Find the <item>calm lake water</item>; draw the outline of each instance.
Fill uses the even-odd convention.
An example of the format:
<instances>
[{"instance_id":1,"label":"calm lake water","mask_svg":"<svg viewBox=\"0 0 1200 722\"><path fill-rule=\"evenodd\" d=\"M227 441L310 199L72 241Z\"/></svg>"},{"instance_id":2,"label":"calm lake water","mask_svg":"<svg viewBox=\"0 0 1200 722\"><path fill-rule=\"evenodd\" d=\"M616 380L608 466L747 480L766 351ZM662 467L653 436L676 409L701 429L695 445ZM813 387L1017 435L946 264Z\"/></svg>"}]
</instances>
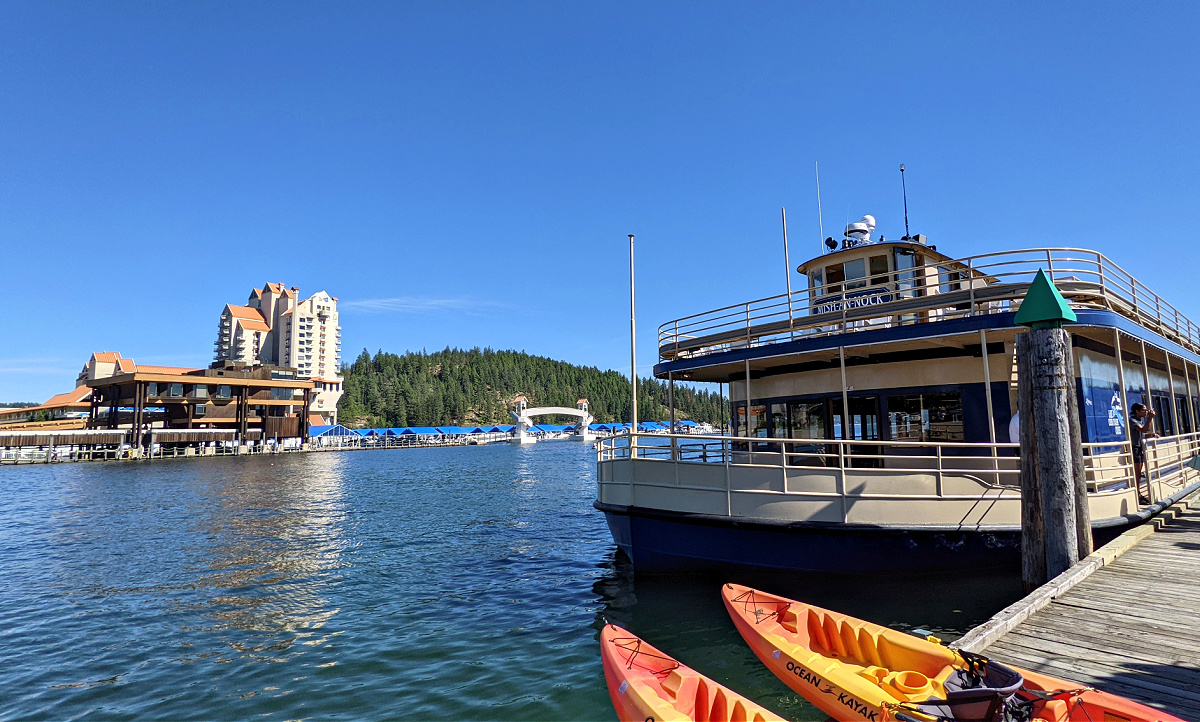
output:
<instances>
[{"instance_id":1,"label":"calm lake water","mask_svg":"<svg viewBox=\"0 0 1200 722\"><path fill-rule=\"evenodd\" d=\"M3 503L0 522L0 719L70 720L435 719L613 720L596 641L604 618L626 627L687 664L782 714L801 721L824 718L764 669L743 644L720 603L718 579L637 576L613 545L602 515L594 510L594 456L588 444L556 442L520 447L507 445L107 464L2 467ZM1020 596L1018 577L895 579L744 573L733 579L901 628L922 627L953 638Z\"/></svg>"}]
</instances>

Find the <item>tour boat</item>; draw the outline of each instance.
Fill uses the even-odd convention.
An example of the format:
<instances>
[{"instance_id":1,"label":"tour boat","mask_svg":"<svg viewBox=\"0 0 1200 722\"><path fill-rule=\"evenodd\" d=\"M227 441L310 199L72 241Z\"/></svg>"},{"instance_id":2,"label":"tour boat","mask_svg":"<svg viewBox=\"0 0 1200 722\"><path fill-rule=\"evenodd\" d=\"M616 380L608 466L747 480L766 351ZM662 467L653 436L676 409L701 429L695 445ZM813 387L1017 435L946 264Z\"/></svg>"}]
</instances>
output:
<instances>
[{"instance_id":1,"label":"tour boat","mask_svg":"<svg viewBox=\"0 0 1200 722\"><path fill-rule=\"evenodd\" d=\"M1188 464L1200 449L1200 327L1100 252L1071 248L1034 248L952 258L920 235L889 241L871 238L875 221L868 216L847 227L845 241L796 268L808 283L801 290L680 318L661 325L655 376L663 380L728 384L731 435L630 435L597 441L597 509L604 513L614 539L639 572L705 569L724 564L825 572L948 570L1019 565L1020 497L1015 338L1023 329L1013 319L1038 270L1044 271L1078 317L1069 324L1091 518L1097 545L1150 517L1197 488L1200 477ZM1158 438L1149 442L1146 460L1150 501L1143 504L1135 487L1126 409L1140 401L1156 411Z\"/></svg>"}]
</instances>

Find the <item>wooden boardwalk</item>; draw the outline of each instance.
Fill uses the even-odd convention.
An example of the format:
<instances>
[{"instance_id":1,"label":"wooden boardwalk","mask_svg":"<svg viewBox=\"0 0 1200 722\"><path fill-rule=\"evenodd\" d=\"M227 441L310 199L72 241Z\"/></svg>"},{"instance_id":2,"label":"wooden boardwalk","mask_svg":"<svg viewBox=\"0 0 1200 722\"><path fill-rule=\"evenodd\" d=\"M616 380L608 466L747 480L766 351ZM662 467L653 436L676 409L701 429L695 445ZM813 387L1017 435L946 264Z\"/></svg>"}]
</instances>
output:
<instances>
[{"instance_id":1,"label":"wooden boardwalk","mask_svg":"<svg viewBox=\"0 0 1200 722\"><path fill-rule=\"evenodd\" d=\"M1200 722L1200 502L1192 502L1193 509L1181 504L1175 518L1033 614L985 648L987 656L1134 699L1187 719Z\"/></svg>"}]
</instances>

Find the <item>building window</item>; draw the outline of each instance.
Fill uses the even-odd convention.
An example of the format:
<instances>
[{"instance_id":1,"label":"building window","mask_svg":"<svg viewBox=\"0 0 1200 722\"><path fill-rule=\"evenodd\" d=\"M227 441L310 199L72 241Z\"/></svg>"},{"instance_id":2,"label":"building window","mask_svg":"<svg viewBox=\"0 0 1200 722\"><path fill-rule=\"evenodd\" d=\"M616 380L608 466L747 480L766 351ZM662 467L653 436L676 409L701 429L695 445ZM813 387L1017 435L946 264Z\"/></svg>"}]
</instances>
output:
<instances>
[{"instance_id":1,"label":"building window","mask_svg":"<svg viewBox=\"0 0 1200 722\"><path fill-rule=\"evenodd\" d=\"M166 385L166 396L171 397L179 398L183 396L183 383L171 383Z\"/></svg>"},{"instance_id":2,"label":"building window","mask_svg":"<svg viewBox=\"0 0 1200 722\"><path fill-rule=\"evenodd\" d=\"M147 384L147 396L154 397L158 396L159 392L158 388L159 384L155 382L151 382Z\"/></svg>"},{"instance_id":3,"label":"building window","mask_svg":"<svg viewBox=\"0 0 1200 722\"><path fill-rule=\"evenodd\" d=\"M231 387L228 385L220 385L217 387L216 398L227 399L231 398Z\"/></svg>"},{"instance_id":4,"label":"building window","mask_svg":"<svg viewBox=\"0 0 1200 722\"><path fill-rule=\"evenodd\" d=\"M208 387L205 385L196 385L192 387L191 397L196 398L208 398Z\"/></svg>"}]
</instances>

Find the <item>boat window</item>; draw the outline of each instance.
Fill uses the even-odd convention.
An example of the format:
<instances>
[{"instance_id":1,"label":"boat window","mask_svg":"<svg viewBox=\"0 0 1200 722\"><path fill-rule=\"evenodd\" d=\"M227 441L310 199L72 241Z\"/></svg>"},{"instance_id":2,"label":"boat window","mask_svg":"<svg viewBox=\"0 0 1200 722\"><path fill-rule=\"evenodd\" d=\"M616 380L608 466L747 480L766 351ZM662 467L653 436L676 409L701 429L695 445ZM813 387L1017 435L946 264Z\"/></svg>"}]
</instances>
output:
<instances>
[{"instance_id":1,"label":"boat window","mask_svg":"<svg viewBox=\"0 0 1200 722\"><path fill-rule=\"evenodd\" d=\"M1176 434L1170 410L1170 402L1168 397L1157 394L1151 394L1151 403L1157 417L1154 422L1159 426L1155 430L1165 436L1170 436Z\"/></svg>"},{"instance_id":2,"label":"boat window","mask_svg":"<svg viewBox=\"0 0 1200 722\"><path fill-rule=\"evenodd\" d=\"M733 435L736 437L746 437L746 409L745 404L740 404L734 410L734 420L733 418L734 431Z\"/></svg>"},{"instance_id":3,"label":"boat window","mask_svg":"<svg viewBox=\"0 0 1200 722\"><path fill-rule=\"evenodd\" d=\"M1188 400L1186 396L1182 395L1176 395L1176 407L1178 415L1177 426L1179 433L1191 433L1193 430L1188 414L1187 406Z\"/></svg>"},{"instance_id":4,"label":"boat window","mask_svg":"<svg viewBox=\"0 0 1200 722\"><path fill-rule=\"evenodd\" d=\"M939 269L939 281L940 285L939 290L942 294L962 289L962 285L961 281L966 279L966 275L963 271L951 270L944 267Z\"/></svg>"},{"instance_id":5,"label":"boat window","mask_svg":"<svg viewBox=\"0 0 1200 722\"><path fill-rule=\"evenodd\" d=\"M961 393L956 392L888 396L888 415L892 440L930 442L964 442Z\"/></svg>"},{"instance_id":6,"label":"boat window","mask_svg":"<svg viewBox=\"0 0 1200 722\"><path fill-rule=\"evenodd\" d=\"M790 422L788 436L792 438L807 439L825 439L824 402L794 402L789 405Z\"/></svg>"},{"instance_id":7,"label":"boat window","mask_svg":"<svg viewBox=\"0 0 1200 722\"><path fill-rule=\"evenodd\" d=\"M764 438L768 436L767 415L766 406L761 404L752 405L749 421L749 427L747 436Z\"/></svg>"},{"instance_id":8,"label":"boat window","mask_svg":"<svg viewBox=\"0 0 1200 722\"><path fill-rule=\"evenodd\" d=\"M782 403L775 403L770 406L771 422L771 436L777 438L786 438L788 435L788 428L786 418L786 405Z\"/></svg>"},{"instance_id":9,"label":"boat window","mask_svg":"<svg viewBox=\"0 0 1200 722\"><path fill-rule=\"evenodd\" d=\"M877 397L850 398L850 413L849 436L841 436L843 421L842 402L840 398L831 400L831 409L836 438L848 438L854 440L879 440L879 432L877 402Z\"/></svg>"},{"instance_id":10,"label":"boat window","mask_svg":"<svg viewBox=\"0 0 1200 722\"><path fill-rule=\"evenodd\" d=\"M824 283L822 270L819 269L810 274L810 288L814 295L820 295L825 291L821 287Z\"/></svg>"},{"instance_id":11,"label":"boat window","mask_svg":"<svg viewBox=\"0 0 1200 722\"><path fill-rule=\"evenodd\" d=\"M869 269L871 276L871 285L877 285L888 283L888 258L885 254L869 257Z\"/></svg>"},{"instance_id":12,"label":"boat window","mask_svg":"<svg viewBox=\"0 0 1200 722\"><path fill-rule=\"evenodd\" d=\"M866 259L860 258L855 260L847 261L844 265L844 273L846 281L846 290L852 290L866 287L867 283L866 276Z\"/></svg>"},{"instance_id":13,"label":"boat window","mask_svg":"<svg viewBox=\"0 0 1200 722\"><path fill-rule=\"evenodd\" d=\"M824 293L837 293L841 292L841 284L846 278L844 269L841 263L825 267L825 275L828 287Z\"/></svg>"},{"instance_id":14,"label":"boat window","mask_svg":"<svg viewBox=\"0 0 1200 722\"><path fill-rule=\"evenodd\" d=\"M922 295L920 288L923 284L920 274L914 269L923 264L923 259L921 255L909 249L897 248L894 253L898 295L903 298L909 298Z\"/></svg>"}]
</instances>

